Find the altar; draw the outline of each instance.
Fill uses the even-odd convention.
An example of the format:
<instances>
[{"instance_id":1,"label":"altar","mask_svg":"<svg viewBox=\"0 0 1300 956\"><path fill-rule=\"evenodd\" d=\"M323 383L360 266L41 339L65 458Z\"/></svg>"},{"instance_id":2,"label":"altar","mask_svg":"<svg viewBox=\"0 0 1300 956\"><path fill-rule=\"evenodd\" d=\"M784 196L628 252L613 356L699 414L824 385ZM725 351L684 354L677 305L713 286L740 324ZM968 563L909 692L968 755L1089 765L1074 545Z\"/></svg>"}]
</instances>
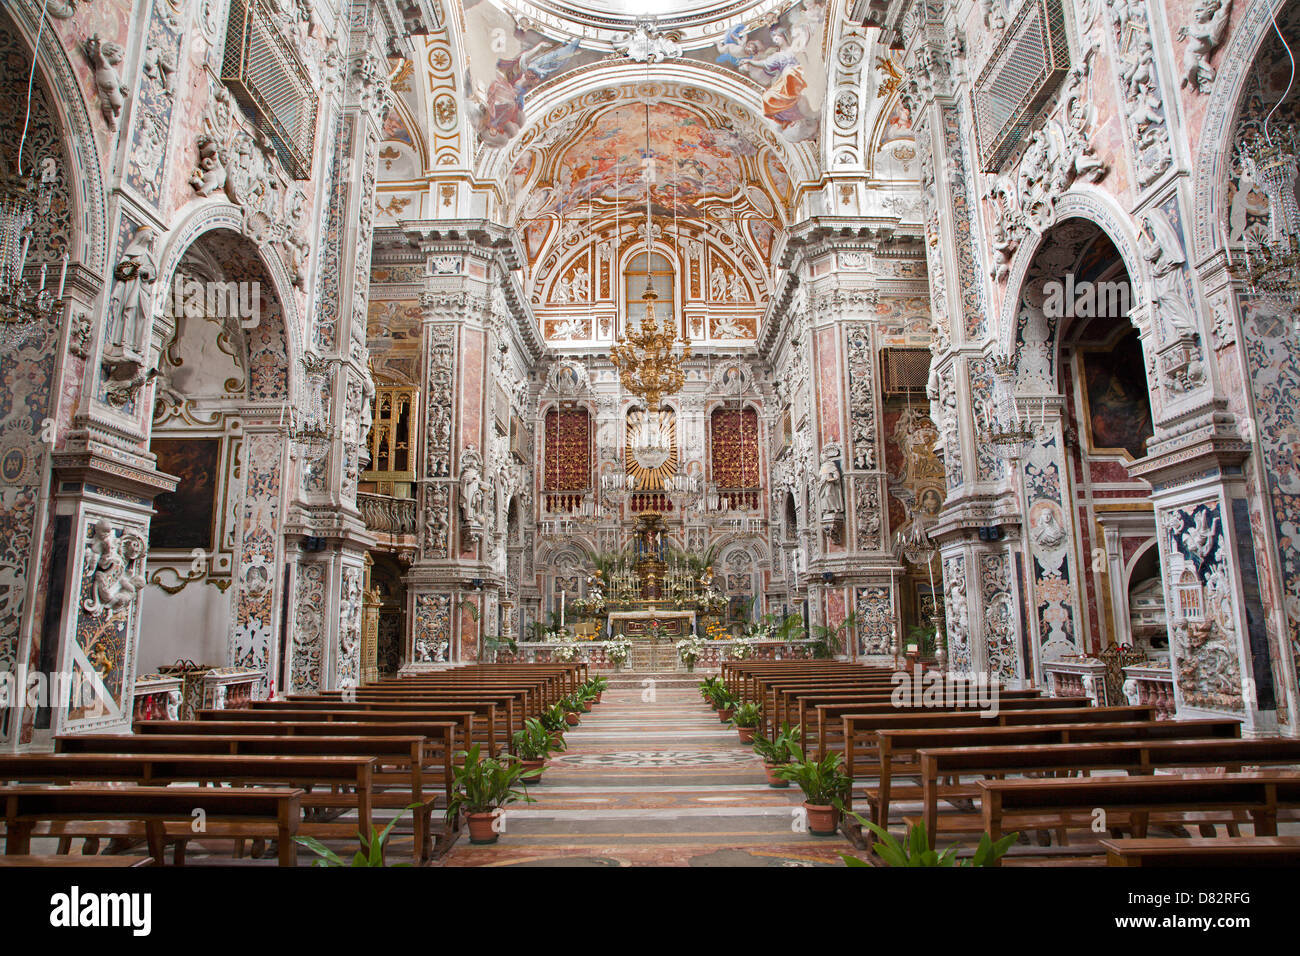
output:
<instances>
[{"instance_id":1,"label":"altar","mask_svg":"<svg viewBox=\"0 0 1300 956\"><path fill-rule=\"evenodd\" d=\"M623 637L633 640L648 640L648 630L655 622L661 628L664 638L674 642L695 635L696 612L692 610L675 609L652 609L621 611L612 611L608 614L610 637Z\"/></svg>"}]
</instances>

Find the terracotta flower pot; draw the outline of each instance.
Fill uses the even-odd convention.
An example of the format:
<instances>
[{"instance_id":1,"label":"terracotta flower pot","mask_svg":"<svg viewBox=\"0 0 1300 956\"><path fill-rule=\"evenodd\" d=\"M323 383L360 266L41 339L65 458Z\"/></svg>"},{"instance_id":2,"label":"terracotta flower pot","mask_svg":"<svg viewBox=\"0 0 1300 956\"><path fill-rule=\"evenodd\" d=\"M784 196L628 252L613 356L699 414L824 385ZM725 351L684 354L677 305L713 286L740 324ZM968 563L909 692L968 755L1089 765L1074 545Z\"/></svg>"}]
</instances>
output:
<instances>
[{"instance_id":1,"label":"terracotta flower pot","mask_svg":"<svg viewBox=\"0 0 1300 956\"><path fill-rule=\"evenodd\" d=\"M583 703L583 712L590 712L593 706L593 702L589 700Z\"/></svg>"},{"instance_id":2,"label":"terracotta flower pot","mask_svg":"<svg viewBox=\"0 0 1300 956\"><path fill-rule=\"evenodd\" d=\"M553 749L559 749L562 744L563 746L563 733L559 731L551 733L550 738Z\"/></svg>"},{"instance_id":3,"label":"terracotta flower pot","mask_svg":"<svg viewBox=\"0 0 1300 956\"><path fill-rule=\"evenodd\" d=\"M775 771L782 765L764 762L764 768L769 786L775 788L788 788L790 785L790 781L779 777Z\"/></svg>"},{"instance_id":4,"label":"terracotta flower pot","mask_svg":"<svg viewBox=\"0 0 1300 956\"><path fill-rule=\"evenodd\" d=\"M580 720L578 713L574 712L568 712L565 716L566 723L570 726L575 726L579 724Z\"/></svg>"},{"instance_id":5,"label":"terracotta flower pot","mask_svg":"<svg viewBox=\"0 0 1300 956\"><path fill-rule=\"evenodd\" d=\"M725 723L729 721L734 711L734 708L726 708L718 711L719 718L722 723Z\"/></svg>"},{"instance_id":6,"label":"terracotta flower pot","mask_svg":"<svg viewBox=\"0 0 1300 956\"><path fill-rule=\"evenodd\" d=\"M521 762L525 772L530 772L535 770L540 771L544 769L546 764L546 759L523 759ZM530 785L540 784L542 780L540 773L537 777L530 778L524 781L525 784Z\"/></svg>"},{"instance_id":7,"label":"terracotta flower pot","mask_svg":"<svg viewBox=\"0 0 1300 956\"><path fill-rule=\"evenodd\" d=\"M493 828L494 812L485 812L483 813L468 813L467 818L471 844L479 845L492 844L498 841L499 835Z\"/></svg>"},{"instance_id":8,"label":"terracotta flower pot","mask_svg":"<svg viewBox=\"0 0 1300 956\"><path fill-rule=\"evenodd\" d=\"M806 812L809 832L815 835L824 836L832 836L837 832L838 820L838 811L833 805L816 805L805 802L803 805Z\"/></svg>"},{"instance_id":9,"label":"terracotta flower pot","mask_svg":"<svg viewBox=\"0 0 1300 956\"><path fill-rule=\"evenodd\" d=\"M603 691L597 693L595 701L597 704L601 703L603 696Z\"/></svg>"},{"instance_id":10,"label":"terracotta flower pot","mask_svg":"<svg viewBox=\"0 0 1300 956\"><path fill-rule=\"evenodd\" d=\"M757 727L737 727L739 738L742 743L752 743L757 730Z\"/></svg>"}]
</instances>

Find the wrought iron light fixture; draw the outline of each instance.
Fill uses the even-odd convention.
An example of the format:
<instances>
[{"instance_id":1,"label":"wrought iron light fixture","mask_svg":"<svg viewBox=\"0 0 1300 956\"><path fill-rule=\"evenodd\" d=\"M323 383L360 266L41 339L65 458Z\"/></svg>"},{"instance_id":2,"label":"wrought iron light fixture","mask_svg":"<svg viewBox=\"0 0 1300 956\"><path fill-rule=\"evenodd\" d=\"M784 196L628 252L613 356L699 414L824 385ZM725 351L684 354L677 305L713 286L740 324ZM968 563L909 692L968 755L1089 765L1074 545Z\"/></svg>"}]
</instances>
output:
<instances>
[{"instance_id":1,"label":"wrought iron light fixture","mask_svg":"<svg viewBox=\"0 0 1300 956\"><path fill-rule=\"evenodd\" d=\"M1021 411L1015 395L1016 362L1014 356L994 359L994 382L990 401L983 405L978 429L980 441L988 446L998 457L1010 461L1019 460L1026 456L1042 433L1042 421L1035 423L1029 415ZM1045 399L1043 405L1044 417L1046 405Z\"/></svg>"}]
</instances>

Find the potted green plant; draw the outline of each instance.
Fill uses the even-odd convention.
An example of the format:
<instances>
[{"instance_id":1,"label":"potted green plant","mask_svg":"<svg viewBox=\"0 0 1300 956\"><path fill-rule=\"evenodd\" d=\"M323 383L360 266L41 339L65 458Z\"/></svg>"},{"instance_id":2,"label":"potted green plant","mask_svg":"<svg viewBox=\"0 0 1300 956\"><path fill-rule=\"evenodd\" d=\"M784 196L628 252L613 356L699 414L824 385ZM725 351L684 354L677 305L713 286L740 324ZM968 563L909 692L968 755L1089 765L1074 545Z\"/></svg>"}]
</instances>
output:
<instances>
[{"instance_id":1,"label":"potted green plant","mask_svg":"<svg viewBox=\"0 0 1300 956\"><path fill-rule=\"evenodd\" d=\"M563 733L567 727L566 712L561 703L557 703L543 711L539 718L538 718L550 736L553 743L559 745L554 749L563 749Z\"/></svg>"},{"instance_id":2,"label":"potted green plant","mask_svg":"<svg viewBox=\"0 0 1300 956\"><path fill-rule=\"evenodd\" d=\"M735 708L734 712L729 722L736 728L740 739L742 743L752 743L761 717L761 707L755 702L744 702Z\"/></svg>"},{"instance_id":3,"label":"potted green plant","mask_svg":"<svg viewBox=\"0 0 1300 956\"><path fill-rule=\"evenodd\" d=\"M318 867L389 867L385 857L386 845L391 832L407 810L419 808L420 804L416 803L405 808L390 821L381 832L372 824L369 839L363 837L358 830L360 847L349 863L314 837L296 837L294 841L316 854L317 858L312 865ZM402 867L411 866L407 863L398 863L391 866Z\"/></svg>"},{"instance_id":4,"label":"potted green plant","mask_svg":"<svg viewBox=\"0 0 1300 956\"><path fill-rule=\"evenodd\" d=\"M602 699L604 690L608 688L608 680L602 675L595 675L586 682L586 686L594 693L594 697L595 703L599 704Z\"/></svg>"},{"instance_id":5,"label":"potted green plant","mask_svg":"<svg viewBox=\"0 0 1300 956\"><path fill-rule=\"evenodd\" d=\"M1013 832L993 841L987 832L983 833L974 854L969 858L959 862L956 855L960 845L953 845L941 853L929 848L926 828L922 821L909 827L907 834L901 842L885 829L849 810L859 823L877 836L880 842L873 843L871 850L890 867L993 867L1018 838L1019 832ZM871 866L867 861L845 854L840 855L847 866Z\"/></svg>"},{"instance_id":6,"label":"potted green plant","mask_svg":"<svg viewBox=\"0 0 1300 956\"><path fill-rule=\"evenodd\" d=\"M843 652L849 635L857 625L856 612L849 612L838 625L833 626L819 625L813 625L812 632L817 642L813 649L814 656L818 658L831 658Z\"/></svg>"},{"instance_id":7,"label":"potted green plant","mask_svg":"<svg viewBox=\"0 0 1300 956\"><path fill-rule=\"evenodd\" d=\"M539 718L530 718L525 721L524 728L513 733L511 744L512 751L521 761L526 771L535 771L538 775L534 780L540 784L540 776L545 767L547 759L551 752L566 749L562 739L557 745L543 723Z\"/></svg>"},{"instance_id":8,"label":"potted green plant","mask_svg":"<svg viewBox=\"0 0 1300 956\"><path fill-rule=\"evenodd\" d=\"M834 835L838 827L838 816L851 787L851 778L843 771L843 755L832 750L819 760L806 757L798 743L791 742L790 747L793 758L789 763L777 768L776 773L783 778L795 782L802 790L805 798L804 807L810 832L816 835Z\"/></svg>"},{"instance_id":9,"label":"potted green plant","mask_svg":"<svg viewBox=\"0 0 1300 956\"><path fill-rule=\"evenodd\" d=\"M445 816L448 823L454 823L463 810L466 816L470 834L470 842L478 845L495 843L499 835L493 823L502 808L517 801L534 802L527 794L526 782L537 777L541 771L527 771L519 759L508 755L500 759L480 756L480 745L474 744L468 750L456 754L460 762L453 766L453 790Z\"/></svg>"},{"instance_id":10,"label":"potted green plant","mask_svg":"<svg viewBox=\"0 0 1300 956\"><path fill-rule=\"evenodd\" d=\"M574 692L561 699L560 703L566 713L564 715L566 723L570 726L576 726L580 721L579 715L583 709L581 696Z\"/></svg>"},{"instance_id":11,"label":"potted green plant","mask_svg":"<svg viewBox=\"0 0 1300 956\"><path fill-rule=\"evenodd\" d=\"M797 746L801 736L801 725L796 725L792 728L788 721L783 723L771 740L760 734L755 734L753 744L754 750L764 761L764 766L769 786L776 788L788 788L791 780L781 777L777 772L779 767L791 762L794 752L791 745Z\"/></svg>"}]
</instances>

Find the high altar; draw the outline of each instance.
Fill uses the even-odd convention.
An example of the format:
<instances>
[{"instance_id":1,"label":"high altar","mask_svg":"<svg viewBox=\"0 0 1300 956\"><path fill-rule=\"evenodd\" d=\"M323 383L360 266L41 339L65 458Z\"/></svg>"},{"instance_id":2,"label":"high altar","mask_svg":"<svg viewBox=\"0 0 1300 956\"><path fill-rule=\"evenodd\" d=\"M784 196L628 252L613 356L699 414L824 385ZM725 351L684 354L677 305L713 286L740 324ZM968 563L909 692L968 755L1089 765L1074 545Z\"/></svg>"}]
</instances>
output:
<instances>
[{"instance_id":1,"label":"high altar","mask_svg":"<svg viewBox=\"0 0 1300 956\"><path fill-rule=\"evenodd\" d=\"M706 569L703 578L678 564L669 565L665 560L664 540L666 531L663 515L657 512L643 512L636 516L635 563L611 574L606 595L610 636L643 639L663 638L675 641L696 634L697 609L712 610L710 588L712 573Z\"/></svg>"}]
</instances>

